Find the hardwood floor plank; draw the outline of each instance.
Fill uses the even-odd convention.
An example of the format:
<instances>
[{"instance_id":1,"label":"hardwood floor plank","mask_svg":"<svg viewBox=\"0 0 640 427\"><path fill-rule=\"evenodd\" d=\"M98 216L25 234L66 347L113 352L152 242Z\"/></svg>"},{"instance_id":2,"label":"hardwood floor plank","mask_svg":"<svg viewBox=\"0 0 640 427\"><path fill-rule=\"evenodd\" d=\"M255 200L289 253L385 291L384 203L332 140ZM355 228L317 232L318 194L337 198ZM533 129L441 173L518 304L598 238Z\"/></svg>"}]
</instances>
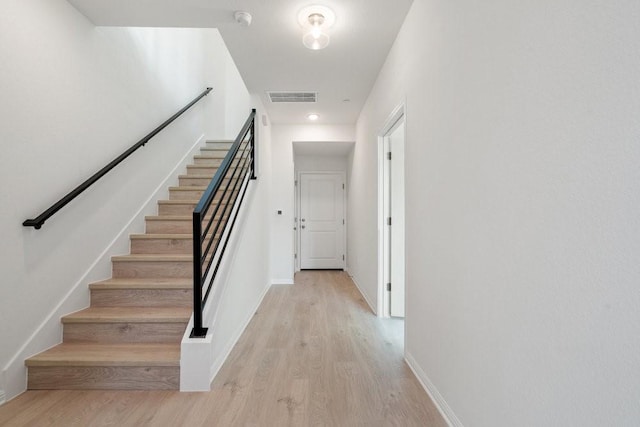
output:
<instances>
[{"instance_id":1,"label":"hardwood floor plank","mask_svg":"<svg viewBox=\"0 0 640 427\"><path fill-rule=\"evenodd\" d=\"M403 324L401 320L376 318L346 273L335 271L305 271L296 275L295 284L273 286L213 382L209 393L182 393L171 391L85 391L81 393L66 391L29 391L0 408L0 426L38 425L63 426L77 425L88 426L116 425L121 426L297 426L403 426L439 427L447 425L403 359Z\"/></svg>"}]
</instances>

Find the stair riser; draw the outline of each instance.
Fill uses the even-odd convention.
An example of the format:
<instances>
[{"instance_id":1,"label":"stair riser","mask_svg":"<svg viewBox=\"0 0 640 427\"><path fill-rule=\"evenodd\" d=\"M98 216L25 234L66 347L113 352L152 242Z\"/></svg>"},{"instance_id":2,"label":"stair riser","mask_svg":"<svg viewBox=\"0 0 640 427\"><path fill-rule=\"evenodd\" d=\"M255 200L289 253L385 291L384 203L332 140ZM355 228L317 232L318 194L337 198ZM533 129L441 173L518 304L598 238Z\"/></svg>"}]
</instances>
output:
<instances>
[{"instance_id":1,"label":"stair riser","mask_svg":"<svg viewBox=\"0 0 640 427\"><path fill-rule=\"evenodd\" d=\"M200 150L201 155L217 158L223 159L227 156L228 150L222 150L214 148L204 148Z\"/></svg>"},{"instance_id":2,"label":"stair riser","mask_svg":"<svg viewBox=\"0 0 640 427\"><path fill-rule=\"evenodd\" d=\"M202 196L205 190L200 190L182 189L178 190L176 189L170 189L169 196L170 200L199 200Z\"/></svg>"},{"instance_id":3,"label":"stair riser","mask_svg":"<svg viewBox=\"0 0 640 427\"><path fill-rule=\"evenodd\" d=\"M161 204L158 209L158 213L160 216L169 215L191 215L195 209L196 203L184 203L186 204L173 205Z\"/></svg>"},{"instance_id":4,"label":"stair riser","mask_svg":"<svg viewBox=\"0 0 640 427\"><path fill-rule=\"evenodd\" d=\"M200 166L204 165L209 166L219 167L222 163L224 156L218 158L217 155L210 152L204 152L202 155L194 156L193 163L195 165ZM237 165L240 158L240 156L232 161L232 166ZM246 154L244 157L247 158Z\"/></svg>"},{"instance_id":5,"label":"stair riser","mask_svg":"<svg viewBox=\"0 0 640 427\"><path fill-rule=\"evenodd\" d=\"M211 167L202 165L201 166L197 166L193 165L195 166L188 166L187 169L187 175L205 175L213 177L219 168L215 167Z\"/></svg>"},{"instance_id":6,"label":"stair riser","mask_svg":"<svg viewBox=\"0 0 640 427\"><path fill-rule=\"evenodd\" d=\"M196 186L208 186L213 178L213 175L205 177L198 177L198 178L187 176L179 178L179 187ZM221 182L226 186L230 179L226 178ZM234 183L237 180L233 180Z\"/></svg>"},{"instance_id":7,"label":"stair riser","mask_svg":"<svg viewBox=\"0 0 640 427\"><path fill-rule=\"evenodd\" d=\"M187 200L191 201L196 200L200 200L205 190L201 190L191 189L188 187L180 187L180 189L170 189L170 200L174 201ZM230 189L224 196L224 200L225 202L230 198L231 194ZM216 194L214 200L216 203L220 198L220 194ZM233 193L237 194L238 190ZM224 191L224 189L220 192Z\"/></svg>"},{"instance_id":8,"label":"stair riser","mask_svg":"<svg viewBox=\"0 0 640 427\"><path fill-rule=\"evenodd\" d=\"M146 221L146 234L192 234L193 230L192 220L170 220L164 221L160 220ZM224 217L228 217L229 213L228 211ZM216 221L221 217L218 214Z\"/></svg>"},{"instance_id":9,"label":"stair riser","mask_svg":"<svg viewBox=\"0 0 640 427\"><path fill-rule=\"evenodd\" d=\"M191 254L193 246L193 239L131 239L131 254ZM192 232L190 231L184 234L189 234Z\"/></svg>"},{"instance_id":10,"label":"stair riser","mask_svg":"<svg viewBox=\"0 0 640 427\"><path fill-rule=\"evenodd\" d=\"M91 292L91 307L136 307L140 306L149 307L191 307L193 303L192 289L109 289L101 290L93 289Z\"/></svg>"},{"instance_id":11,"label":"stair riser","mask_svg":"<svg viewBox=\"0 0 640 427\"><path fill-rule=\"evenodd\" d=\"M186 328L187 322L181 323L173 322L169 323L64 323L63 341L66 343L102 343L163 343L180 342Z\"/></svg>"},{"instance_id":12,"label":"stair riser","mask_svg":"<svg viewBox=\"0 0 640 427\"><path fill-rule=\"evenodd\" d=\"M218 167L221 165L223 159L204 157L206 158L198 157L194 157L194 162L192 162L196 165L204 165Z\"/></svg>"},{"instance_id":13,"label":"stair riser","mask_svg":"<svg viewBox=\"0 0 640 427\"><path fill-rule=\"evenodd\" d=\"M206 144L206 148L223 149L228 151L231 147L233 144L233 142L227 142L211 141L207 141Z\"/></svg>"},{"instance_id":14,"label":"stair riser","mask_svg":"<svg viewBox=\"0 0 640 427\"><path fill-rule=\"evenodd\" d=\"M192 261L112 261L114 278L151 278L155 277L160 278L192 278L193 272L193 265Z\"/></svg>"},{"instance_id":15,"label":"stair riser","mask_svg":"<svg viewBox=\"0 0 640 427\"><path fill-rule=\"evenodd\" d=\"M28 367L28 389L34 390L43 389L47 390L56 389L60 390L69 389L76 389L89 390L93 389L112 390L179 390L180 367L176 366L164 367L116 367L112 366L96 367L74 366L64 367L51 366L45 367L32 367Z\"/></svg>"},{"instance_id":16,"label":"stair riser","mask_svg":"<svg viewBox=\"0 0 640 427\"><path fill-rule=\"evenodd\" d=\"M188 255L193 253L193 248L192 239L135 239L131 241L131 254L169 254ZM208 243L208 239L206 239L204 243ZM213 230L208 234L211 235ZM220 236L220 231L217 236ZM172 243L175 241L179 243Z\"/></svg>"}]
</instances>

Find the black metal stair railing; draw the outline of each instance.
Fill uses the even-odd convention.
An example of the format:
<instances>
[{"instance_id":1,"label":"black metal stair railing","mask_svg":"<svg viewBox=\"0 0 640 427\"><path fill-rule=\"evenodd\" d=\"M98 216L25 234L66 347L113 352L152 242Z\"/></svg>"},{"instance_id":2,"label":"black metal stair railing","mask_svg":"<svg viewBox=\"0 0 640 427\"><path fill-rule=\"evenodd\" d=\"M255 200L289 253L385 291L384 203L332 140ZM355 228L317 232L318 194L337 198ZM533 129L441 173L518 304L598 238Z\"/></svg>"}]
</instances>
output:
<instances>
[{"instance_id":1,"label":"black metal stair railing","mask_svg":"<svg viewBox=\"0 0 640 427\"><path fill-rule=\"evenodd\" d=\"M193 212L193 272L194 324L190 337L195 338L205 338L208 328L203 327L203 312L231 234L250 181L256 179L255 170L255 119L256 111L254 108L215 174Z\"/></svg>"},{"instance_id":2,"label":"black metal stair railing","mask_svg":"<svg viewBox=\"0 0 640 427\"><path fill-rule=\"evenodd\" d=\"M141 139L85 181L55 203L35 218L24 220L23 227L31 226L39 230L48 218L49 218L78 196L114 168L138 149L142 147L161 131L205 96L213 89L209 87L188 104Z\"/></svg>"}]
</instances>

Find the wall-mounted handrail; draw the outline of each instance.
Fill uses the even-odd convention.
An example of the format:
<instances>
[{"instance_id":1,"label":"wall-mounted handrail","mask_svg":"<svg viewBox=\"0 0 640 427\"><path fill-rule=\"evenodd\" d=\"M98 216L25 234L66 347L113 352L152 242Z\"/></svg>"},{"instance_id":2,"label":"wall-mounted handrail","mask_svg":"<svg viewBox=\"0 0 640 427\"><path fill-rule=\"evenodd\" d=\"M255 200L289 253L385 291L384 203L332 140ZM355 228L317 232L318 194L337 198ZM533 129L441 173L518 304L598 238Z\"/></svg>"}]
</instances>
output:
<instances>
[{"instance_id":1,"label":"wall-mounted handrail","mask_svg":"<svg viewBox=\"0 0 640 427\"><path fill-rule=\"evenodd\" d=\"M28 219L23 222L22 226L32 226L36 229L40 229L45 221L74 199L102 177L114 168L138 149L143 146L156 135L210 92L213 89L209 87L188 104L124 152L81 184L74 189L34 219Z\"/></svg>"},{"instance_id":2,"label":"wall-mounted handrail","mask_svg":"<svg viewBox=\"0 0 640 427\"><path fill-rule=\"evenodd\" d=\"M255 170L255 120L256 110L253 109L194 210L193 215L193 270L194 326L190 336L196 338L205 338L208 328L203 327L203 311L229 240L231 232L234 226L250 180L256 179ZM213 203L215 195L219 197L217 203ZM226 183L223 189L223 182L226 178ZM214 206L209 216L212 205Z\"/></svg>"}]
</instances>

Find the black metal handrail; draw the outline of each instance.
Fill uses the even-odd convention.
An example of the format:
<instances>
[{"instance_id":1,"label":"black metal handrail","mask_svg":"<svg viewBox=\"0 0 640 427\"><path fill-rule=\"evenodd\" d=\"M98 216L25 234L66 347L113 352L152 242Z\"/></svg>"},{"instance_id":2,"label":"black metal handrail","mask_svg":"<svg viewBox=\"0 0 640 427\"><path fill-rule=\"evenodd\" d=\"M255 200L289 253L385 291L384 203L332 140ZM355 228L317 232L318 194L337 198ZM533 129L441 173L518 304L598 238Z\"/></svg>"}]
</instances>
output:
<instances>
[{"instance_id":1,"label":"black metal handrail","mask_svg":"<svg viewBox=\"0 0 640 427\"><path fill-rule=\"evenodd\" d=\"M213 88L209 87L188 104L124 152L81 184L58 201L34 219L28 219L23 222L22 226L32 226L36 229L40 229L45 221L74 199L102 177L114 168L138 149L143 146L156 135L210 92Z\"/></svg>"},{"instance_id":2,"label":"black metal handrail","mask_svg":"<svg viewBox=\"0 0 640 427\"><path fill-rule=\"evenodd\" d=\"M193 270L194 326L190 336L194 338L205 338L208 328L203 327L203 311L225 251L250 181L256 179L255 170L255 119L256 111L254 108L215 174L193 212ZM227 181L223 189L223 180ZM213 203L217 195L217 203Z\"/></svg>"}]
</instances>

